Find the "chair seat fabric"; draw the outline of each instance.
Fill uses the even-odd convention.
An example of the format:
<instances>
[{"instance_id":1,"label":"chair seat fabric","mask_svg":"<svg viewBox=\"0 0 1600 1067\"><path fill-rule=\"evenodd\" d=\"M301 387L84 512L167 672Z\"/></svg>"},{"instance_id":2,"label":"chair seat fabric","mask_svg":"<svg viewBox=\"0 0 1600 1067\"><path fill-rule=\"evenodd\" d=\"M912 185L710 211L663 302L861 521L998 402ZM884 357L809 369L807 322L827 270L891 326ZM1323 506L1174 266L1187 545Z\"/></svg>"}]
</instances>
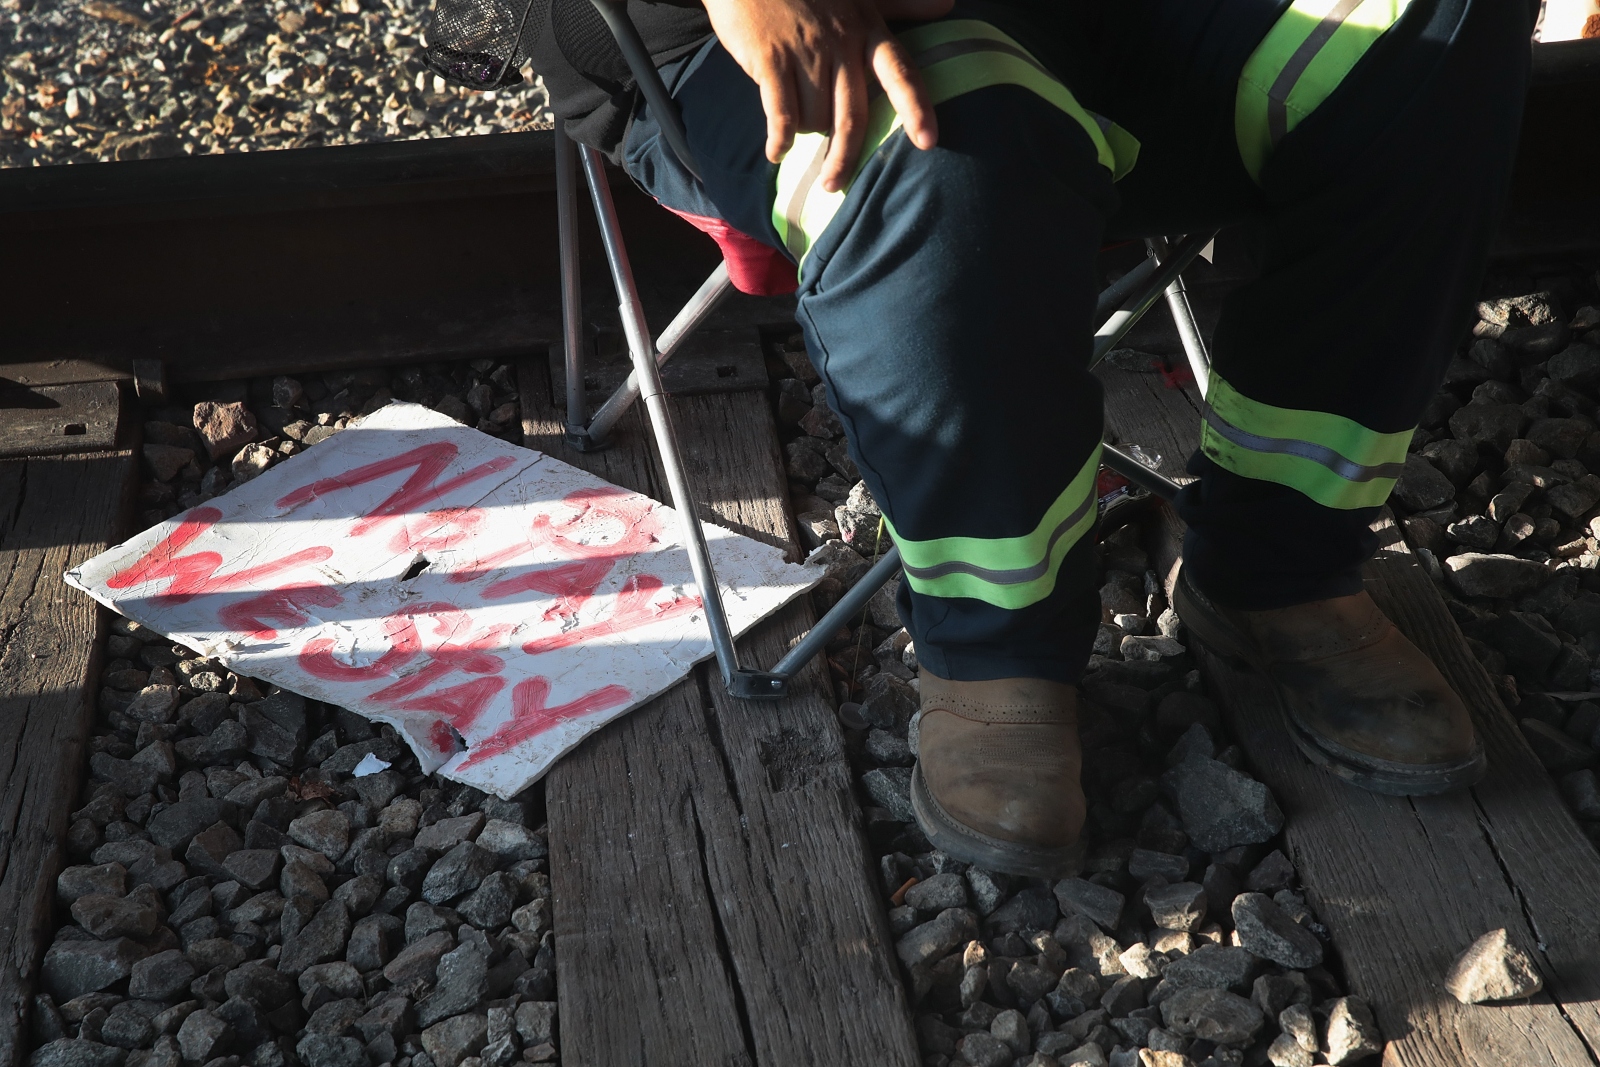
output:
<instances>
[{"instance_id":1,"label":"chair seat fabric","mask_svg":"<svg viewBox=\"0 0 1600 1067\"><path fill-rule=\"evenodd\" d=\"M723 220L682 211L663 204L664 207L711 237L717 243L727 265L730 281L742 293L758 296L777 296L795 292L798 286L797 267L780 251L734 228Z\"/></svg>"}]
</instances>

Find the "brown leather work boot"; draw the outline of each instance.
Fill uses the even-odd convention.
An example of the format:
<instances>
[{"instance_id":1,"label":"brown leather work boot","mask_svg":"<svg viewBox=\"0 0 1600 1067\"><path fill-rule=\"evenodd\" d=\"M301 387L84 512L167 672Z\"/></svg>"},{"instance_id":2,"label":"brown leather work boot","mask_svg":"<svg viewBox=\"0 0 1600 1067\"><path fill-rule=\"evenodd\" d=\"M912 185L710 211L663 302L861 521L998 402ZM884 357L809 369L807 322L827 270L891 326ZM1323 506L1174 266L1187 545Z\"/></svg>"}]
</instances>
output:
<instances>
[{"instance_id":1,"label":"brown leather work boot","mask_svg":"<svg viewBox=\"0 0 1600 1067\"><path fill-rule=\"evenodd\" d=\"M1467 709L1432 662L1387 619L1366 592L1279 609L1247 612L1216 605L1180 572L1174 596L1176 610L1193 635L1217 653L1245 661L1274 682L1290 735L1309 759L1355 786L1389 795L1435 795L1468 786L1481 779L1487 764Z\"/></svg>"},{"instance_id":2,"label":"brown leather work boot","mask_svg":"<svg viewBox=\"0 0 1600 1067\"><path fill-rule=\"evenodd\" d=\"M918 718L918 762L913 773L911 794L918 824L935 847L960 860L986 869L1030 876L1055 877L1076 872L1083 853L1078 841L1087 808L1080 781L1082 755L1077 726L1077 689L1067 684L1027 678L971 682L942 680L924 669L920 680L921 708Z\"/></svg>"}]
</instances>

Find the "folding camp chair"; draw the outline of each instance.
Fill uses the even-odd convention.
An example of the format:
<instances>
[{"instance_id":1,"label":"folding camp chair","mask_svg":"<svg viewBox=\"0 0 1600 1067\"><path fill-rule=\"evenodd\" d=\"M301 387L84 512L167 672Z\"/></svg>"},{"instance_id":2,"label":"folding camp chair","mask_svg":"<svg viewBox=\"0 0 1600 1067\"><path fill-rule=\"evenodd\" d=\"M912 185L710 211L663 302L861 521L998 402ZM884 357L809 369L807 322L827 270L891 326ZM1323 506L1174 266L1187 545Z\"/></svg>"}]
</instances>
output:
<instances>
[{"instance_id":1,"label":"folding camp chair","mask_svg":"<svg viewBox=\"0 0 1600 1067\"><path fill-rule=\"evenodd\" d=\"M566 439L575 450L590 451L607 447L618 421L636 401L643 399L699 588L723 683L731 694L742 699L777 699L786 695L788 682L901 569L899 551L892 547L769 671L741 666L662 385L660 368L734 289L726 260L717 267L657 338L652 336L632 272L601 155L591 147L575 144L558 128L556 136L558 218L566 382ZM530 12L551 0L438 0L423 57L434 73L471 89L492 89L519 82ZM1147 259L1109 286L1098 298L1091 366L1100 361L1164 295L1203 397L1210 361L1189 304L1180 273L1209 245L1215 233L1186 236L1170 247L1164 239L1147 240ZM577 171L581 164L617 297L632 368L627 380L588 418L586 411L577 217ZM693 175L700 175L675 106L626 10L626 0L590 0L614 37L670 148ZM1181 487L1120 448L1106 444L1102 463L1140 488L1170 500Z\"/></svg>"}]
</instances>

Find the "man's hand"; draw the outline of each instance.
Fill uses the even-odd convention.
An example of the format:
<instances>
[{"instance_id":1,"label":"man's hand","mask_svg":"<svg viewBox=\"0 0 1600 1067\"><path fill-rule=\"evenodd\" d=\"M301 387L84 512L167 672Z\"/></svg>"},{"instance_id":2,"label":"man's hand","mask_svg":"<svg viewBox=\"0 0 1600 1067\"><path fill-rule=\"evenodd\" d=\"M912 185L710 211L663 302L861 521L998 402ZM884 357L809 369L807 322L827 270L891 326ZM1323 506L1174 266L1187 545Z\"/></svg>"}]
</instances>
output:
<instances>
[{"instance_id":1,"label":"man's hand","mask_svg":"<svg viewBox=\"0 0 1600 1067\"><path fill-rule=\"evenodd\" d=\"M825 190L840 190L853 173L866 132L868 104L866 73L868 65L885 91L914 146L931 149L937 140L936 118L925 88L909 57L884 24L886 19L928 20L948 13L954 0L705 0L705 6L721 43L759 87L767 121L766 158L778 163L799 132L821 132L832 136L821 176Z\"/></svg>"}]
</instances>

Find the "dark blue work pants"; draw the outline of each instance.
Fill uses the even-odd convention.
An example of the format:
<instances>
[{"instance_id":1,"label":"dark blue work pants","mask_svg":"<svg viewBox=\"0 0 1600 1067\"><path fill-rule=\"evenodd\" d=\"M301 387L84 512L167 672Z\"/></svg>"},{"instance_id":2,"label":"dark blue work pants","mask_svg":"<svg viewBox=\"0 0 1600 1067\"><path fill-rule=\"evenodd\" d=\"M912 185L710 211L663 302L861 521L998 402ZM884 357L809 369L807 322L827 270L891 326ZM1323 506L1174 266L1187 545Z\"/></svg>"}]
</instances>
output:
<instances>
[{"instance_id":1,"label":"dark blue work pants","mask_svg":"<svg viewBox=\"0 0 1600 1067\"><path fill-rule=\"evenodd\" d=\"M868 163L806 261L796 317L865 481L903 538L1012 538L1032 528L1089 456L1102 431L1102 390L1088 370L1097 253L1110 237L1192 232L1250 218L1258 222L1260 276L1231 295L1213 341L1217 371L1266 404L1338 412L1385 433L1413 428L1464 331L1509 181L1529 60L1527 6L1498 0L1417 0L1334 93L1279 144L1256 185L1244 172L1234 140L1234 95L1239 69L1285 5L1279 0L1125 0L1091 20L1041 28L1009 20L1004 10L960 11L996 22L1046 61L1085 106L1116 121L1143 143L1136 169L1115 186L1081 127L1042 99L1014 85L983 88L939 105L939 146L922 152L896 133ZM1190 467L1201 478L1181 499L1189 574L1218 601L1252 610L1357 592L1360 566L1376 547L1368 526L1376 509L1332 510L1283 485L1235 476L1197 453ZM666 71L705 181L688 176L641 111L624 150L627 171L661 202L717 218L779 248L771 217L776 168L763 158L765 124L756 87L715 42ZM1082 672L1099 618L1092 546L1085 537L1065 555L1051 594L1020 609L902 589L901 610L924 665L941 677L968 680L1027 675L1073 682Z\"/></svg>"}]
</instances>

